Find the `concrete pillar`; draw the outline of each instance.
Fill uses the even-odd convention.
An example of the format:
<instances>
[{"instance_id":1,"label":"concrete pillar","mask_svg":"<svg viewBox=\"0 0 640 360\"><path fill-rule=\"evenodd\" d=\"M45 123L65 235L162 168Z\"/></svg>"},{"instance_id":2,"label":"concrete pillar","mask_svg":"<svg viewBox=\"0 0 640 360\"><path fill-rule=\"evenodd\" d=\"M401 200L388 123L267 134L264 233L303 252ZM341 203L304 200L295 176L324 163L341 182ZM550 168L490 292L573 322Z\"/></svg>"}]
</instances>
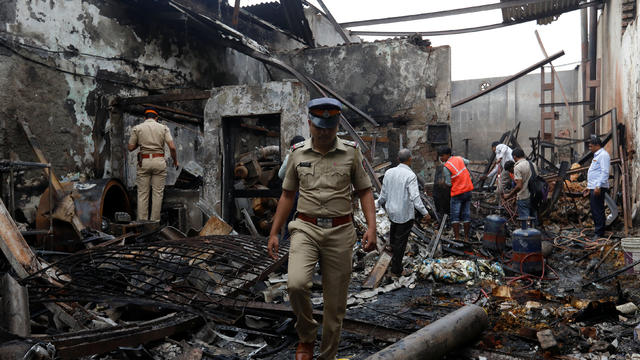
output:
<instances>
[{"instance_id":1,"label":"concrete pillar","mask_svg":"<svg viewBox=\"0 0 640 360\"><path fill-rule=\"evenodd\" d=\"M7 273L2 278L0 282L0 293L2 296L2 300L0 304L0 325L5 328L11 333L24 337L31 336L29 306L27 289L21 286L12 276Z\"/></svg>"}]
</instances>

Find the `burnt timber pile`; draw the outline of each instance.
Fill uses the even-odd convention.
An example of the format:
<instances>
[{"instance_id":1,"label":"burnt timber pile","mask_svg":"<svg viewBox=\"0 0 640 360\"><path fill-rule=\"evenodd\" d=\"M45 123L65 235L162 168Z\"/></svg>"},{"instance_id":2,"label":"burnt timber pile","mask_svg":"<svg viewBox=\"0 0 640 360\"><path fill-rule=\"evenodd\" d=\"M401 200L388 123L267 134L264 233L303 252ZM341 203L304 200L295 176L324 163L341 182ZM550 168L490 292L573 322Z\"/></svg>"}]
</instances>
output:
<instances>
[{"instance_id":1,"label":"burnt timber pile","mask_svg":"<svg viewBox=\"0 0 640 360\"><path fill-rule=\"evenodd\" d=\"M10 0L0 3L0 78L4 84L0 109L0 359L292 359L298 342L287 286L288 239L282 237L276 262L267 255L267 239L283 187L279 173L294 135L309 136L307 101L317 97L333 97L343 104L338 137L357 143L377 199L386 170L396 166L399 149L410 148L422 198L432 220L413 225L403 262L405 274L397 278L388 272L390 222L383 208L376 206L378 249L368 253L354 245L352 275L338 357L353 359L640 359L640 272L638 126L639 101L638 1L516 0L422 14L338 23L323 1L285 0L249 5L218 0L142 0L128 3L75 0L43 2ZM542 54L521 71L506 77L451 81L451 46L433 46L429 38L514 25L529 21L548 25L572 11L580 11L583 55L574 70L558 70L565 51L547 52L539 33L535 33ZM136 154L126 150L131 130L151 105L174 137L181 166L168 170L160 221L136 221ZM485 177L496 162L491 141L522 149L549 186L536 229L521 229L515 201L496 197L497 178ZM455 240L450 218L450 188L442 183L443 167L436 154L441 145L468 159L474 184L470 241ZM589 198L583 196L593 155L585 145L595 135L611 156L605 237L595 237ZM359 27L494 11L501 11L501 23L474 28L419 32L364 31ZM315 319L323 321L322 275L315 273L311 293ZM353 203L353 221L360 240L367 225L361 209ZM531 243L540 249L520 251ZM374 35L388 40L364 41Z\"/></svg>"}]
</instances>

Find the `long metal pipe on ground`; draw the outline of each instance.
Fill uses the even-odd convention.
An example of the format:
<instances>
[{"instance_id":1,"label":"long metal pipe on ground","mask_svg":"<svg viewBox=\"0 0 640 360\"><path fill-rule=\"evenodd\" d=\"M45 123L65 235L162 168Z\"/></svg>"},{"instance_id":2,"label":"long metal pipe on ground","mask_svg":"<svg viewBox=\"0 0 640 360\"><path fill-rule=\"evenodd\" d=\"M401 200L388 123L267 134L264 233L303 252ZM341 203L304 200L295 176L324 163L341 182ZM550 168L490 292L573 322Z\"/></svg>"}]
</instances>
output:
<instances>
[{"instance_id":1,"label":"long metal pipe on ground","mask_svg":"<svg viewBox=\"0 0 640 360\"><path fill-rule=\"evenodd\" d=\"M476 305L469 304L453 312L367 358L367 360L393 360L428 359L438 359L453 350L477 338L489 325L488 316L484 309Z\"/></svg>"}]
</instances>

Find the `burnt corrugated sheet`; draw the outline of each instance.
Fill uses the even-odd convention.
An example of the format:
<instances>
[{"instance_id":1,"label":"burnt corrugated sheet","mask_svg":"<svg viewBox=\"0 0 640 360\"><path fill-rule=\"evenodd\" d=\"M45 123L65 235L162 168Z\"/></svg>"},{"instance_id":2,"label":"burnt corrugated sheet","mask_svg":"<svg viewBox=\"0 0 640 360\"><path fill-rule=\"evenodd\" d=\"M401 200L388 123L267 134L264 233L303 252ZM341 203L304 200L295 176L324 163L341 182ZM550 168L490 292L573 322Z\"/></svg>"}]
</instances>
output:
<instances>
[{"instance_id":1,"label":"burnt corrugated sheet","mask_svg":"<svg viewBox=\"0 0 640 360\"><path fill-rule=\"evenodd\" d=\"M530 20L537 20L537 23L542 25L550 23L558 18L561 13L578 9L581 0L550 0L542 2L527 4L519 6L502 8L503 23L520 22ZM507 3L512 0L501 0L502 3Z\"/></svg>"},{"instance_id":2,"label":"burnt corrugated sheet","mask_svg":"<svg viewBox=\"0 0 640 360\"><path fill-rule=\"evenodd\" d=\"M314 47L315 43L311 29L305 16L301 0L282 0L279 2L269 2L243 7L247 11L264 20L303 39L307 45Z\"/></svg>"}]
</instances>

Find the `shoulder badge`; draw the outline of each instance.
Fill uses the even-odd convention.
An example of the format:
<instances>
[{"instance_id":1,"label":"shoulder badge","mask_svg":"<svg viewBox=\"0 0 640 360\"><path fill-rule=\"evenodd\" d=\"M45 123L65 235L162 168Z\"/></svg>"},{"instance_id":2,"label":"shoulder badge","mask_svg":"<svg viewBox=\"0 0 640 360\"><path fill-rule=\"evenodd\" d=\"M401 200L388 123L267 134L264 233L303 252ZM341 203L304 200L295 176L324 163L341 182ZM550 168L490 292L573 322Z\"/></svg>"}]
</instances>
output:
<instances>
[{"instance_id":1,"label":"shoulder badge","mask_svg":"<svg viewBox=\"0 0 640 360\"><path fill-rule=\"evenodd\" d=\"M301 148L305 145L305 141L301 141L303 142L299 142L291 146L291 151L294 151Z\"/></svg>"},{"instance_id":2,"label":"shoulder badge","mask_svg":"<svg viewBox=\"0 0 640 360\"><path fill-rule=\"evenodd\" d=\"M350 146L354 148L357 148L358 147L358 143L353 141L346 140L342 140L345 145Z\"/></svg>"}]
</instances>

